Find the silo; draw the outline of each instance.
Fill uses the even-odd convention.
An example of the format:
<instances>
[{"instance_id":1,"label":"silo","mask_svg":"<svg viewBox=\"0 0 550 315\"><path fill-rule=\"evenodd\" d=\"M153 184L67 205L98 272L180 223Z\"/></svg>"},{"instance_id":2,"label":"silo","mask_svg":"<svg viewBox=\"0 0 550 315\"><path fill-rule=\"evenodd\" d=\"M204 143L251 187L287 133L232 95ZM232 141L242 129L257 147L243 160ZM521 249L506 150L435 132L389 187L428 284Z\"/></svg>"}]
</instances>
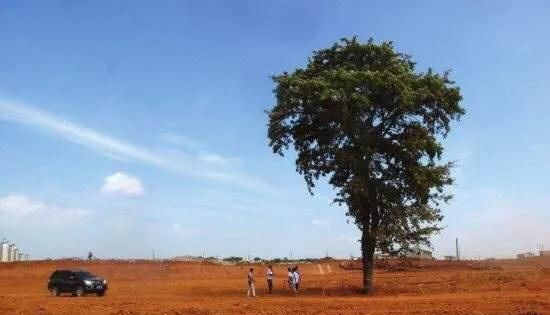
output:
<instances>
[{"instance_id":1,"label":"silo","mask_svg":"<svg viewBox=\"0 0 550 315\"><path fill-rule=\"evenodd\" d=\"M18 253L17 261L22 261L23 255L23 253Z\"/></svg>"},{"instance_id":2,"label":"silo","mask_svg":"<svg viewBox=\"0 0 550 315\"><path fill-rule=\"evenodd\" d=\"M24 259L26 261L30 260L29 259L29 255L27 254L25 254Z\"/></svg>"},{"instance_id":3,"label":"silo","mask_svg":"<svg viewBox=\"0 0 550 315\"><path fill-rule=\"evenodd\" d=\"M12 261L17 261L20 249L15 246L14 245L14 249L12 253Z\"/></svg>"},{"instance_id":4,"label":"silo","mask_svg":"<svg viewBox=\"0 0 550 315\"><path fill-rule=\"evenodd\" d=\"M0 244L0 251L1 253L0 258L0 262L7 262L8 260L8 249L9 245L7 241L4 238Z\"/></svg>"},{"instance_id":5,"label":"silo","mask_svg":"<svg viewBox=\"0 0 550 315\"><path fill-rule=\"evenodd\" d=\"M13 253L16 246L14 245L16 244L10 244L8 247L8 257L7 261L9 262L13 261Z\"/></svg>"}]
</instances>

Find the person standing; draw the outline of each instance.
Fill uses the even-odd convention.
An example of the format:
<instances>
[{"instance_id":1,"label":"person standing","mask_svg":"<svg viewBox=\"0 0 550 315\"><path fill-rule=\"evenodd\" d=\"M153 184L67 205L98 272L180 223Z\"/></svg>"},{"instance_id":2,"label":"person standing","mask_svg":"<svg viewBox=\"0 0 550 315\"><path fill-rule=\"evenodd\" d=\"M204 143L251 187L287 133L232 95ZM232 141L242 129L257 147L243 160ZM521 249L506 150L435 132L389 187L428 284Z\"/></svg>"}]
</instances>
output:
<instances>
[{"instance_id":1,"label":"person standing","mask_svg":"<svg viewBox=\"0 0 550 315\"><path fill-rule=\"evenodd\" d=\"M253 297L256 297L255 290L255 284L254 269L252 268L250 268L248 275L248 288L247 297L250 297L251 294L251 292Z\"/></svg>"},{"instance_id":2,"label":"person standing","mask_svg":"<svg viewBox=\"0 0 550 315\"><path fill-rule=\"evenodd\" d=\"M295 293L296 292L294 284L294 280L293 269L292 270L289 266L288 271L288 283L290 291Z\"/></svg>"},{"instance_id":3,"label":"person standing","mask_svg":"<svg viewBox=\"0 0 550 315\"><path fill-rule=\"evenodd\" d=\"M273 286L274 273L271 265L270 264L267 270L266 275L266 276L268 287L268 294L272 294Z\"/></svg>"},{"instance_id":4,"label":"person standing","mask_svg":"<svg viewBox=\"0 0 550 315\"><path fill-rule=\"evenodd\" d=\"M295 293L298 293L299 288L301 279L301 276L298 270L298 266L295 266L293 269L293 279L295 291Z\"/></svg>"}]
</instances>

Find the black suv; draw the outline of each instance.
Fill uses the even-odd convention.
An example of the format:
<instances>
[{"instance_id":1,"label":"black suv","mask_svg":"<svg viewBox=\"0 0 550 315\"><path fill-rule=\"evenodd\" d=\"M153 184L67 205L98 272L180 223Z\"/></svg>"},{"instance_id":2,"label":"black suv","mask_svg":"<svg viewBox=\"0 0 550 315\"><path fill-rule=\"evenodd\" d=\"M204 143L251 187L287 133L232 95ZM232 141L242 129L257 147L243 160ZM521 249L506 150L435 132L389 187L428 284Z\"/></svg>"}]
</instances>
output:
<instances>
[{"instance_id":1,"label":"black suv","mask_svg":"<svg viewBox=\"0 0 550 315\"><path fill-rule=\"evenodd\" d=\"M98 296L103 296L108 288L107 281L96 276L84 270L56 270L51 275L48 282L48 289L52 296L58 296L62 293L66 292L79 297L84 295L87 293L94 293Z\"/></svg>"}]
</instances>

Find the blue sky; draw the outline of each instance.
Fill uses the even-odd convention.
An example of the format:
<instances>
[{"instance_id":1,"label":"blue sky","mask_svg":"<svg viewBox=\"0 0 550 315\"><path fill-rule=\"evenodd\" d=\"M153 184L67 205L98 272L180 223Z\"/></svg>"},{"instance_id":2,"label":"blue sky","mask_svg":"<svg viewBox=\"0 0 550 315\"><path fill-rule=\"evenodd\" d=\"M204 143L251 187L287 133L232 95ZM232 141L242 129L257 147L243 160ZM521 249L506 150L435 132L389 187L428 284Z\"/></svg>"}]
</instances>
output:
<instances>
[{"instance_id":1,"label":"blue sky","mask_svg":"<svg viewBox=\"0 0 550 315\"><path fill-rule=\"evenodd\" d=\"M308 195L302 178L295 173L292 155L284 159L272 154L267 144L265 111L274 103L270 75L304 65L312 50L327 47L342 37L357 35L362 39L393 40L397 48L414 56L420 71L452 69L452 75L462 90L467 114L446 140L446 159L458 161L454 201L444 209L446 230L433 238L436 256L453 254L455 236L460 239L463 254L468 257L506 257L536 248L542 243L550 247L550 219L548 185L550 150L549 98L550 46L550 5L545 1L461 1L453 3L437 1L234 1L230 3L210 1L94 1L89 3L66 1L0 1L0 237L6 237L34 257L84 256L90 249L100 257L149 257L153 249L162 257L187 254L262 256L322 256L327 249L331 256L359 255L358 230L346 221L343 209L329 204L334 192L322 184L314 197Z\"/></svg>"}]
</instances>

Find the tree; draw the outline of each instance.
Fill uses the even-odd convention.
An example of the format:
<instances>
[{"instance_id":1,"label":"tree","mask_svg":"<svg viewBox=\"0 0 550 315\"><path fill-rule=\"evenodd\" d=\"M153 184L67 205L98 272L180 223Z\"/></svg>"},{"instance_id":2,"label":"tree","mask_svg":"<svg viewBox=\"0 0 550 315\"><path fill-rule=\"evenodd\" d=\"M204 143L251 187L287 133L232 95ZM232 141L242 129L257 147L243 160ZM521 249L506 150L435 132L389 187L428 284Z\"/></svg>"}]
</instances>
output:
<instances>
[{"instance_id":1,"label":"tree","mask_svg":"<svg viewBox=\"0 0 550 315\"><path fill-rule=\"evenodd\" d=\"M93 254L94 253L90 252L88 254L88 260L92 260L93 258Z\"/></svg>"},{"instance_id":2,"label":"tree","mask_svg":"<svg viewBox=\"0 0 550 315\"><path fill-rule=\"evenodd\" d=\"M227 257L223 259L223 261L230 262L234 262L234 263L243 261L243 258L242 257L232 256L231 257Z\"/></svg>"},{"instance_id":3,"label":"tree","mask_svg":"<svg viewBox=\"0 0 550 315\"><path fill-rule=\"evenodd\" d=\"M296 153L296 170L303 176L311 195L319 177L326 177L336 191L334 202L347 207L347 214L360 229L363 270L363 290L369 295L373 290L373 257L375 249L392 253L403 251L413 244L430 246L429 236L442 228L437 224L443 219L440 207L451 199L445 188L453 183L450 172L454 163L441 161L443 150L441 141L450 132L450 123L460 118L466 111L459 104L461 100L460 90L449 77L449 71L439 74L430 69L426 72L416 72L415 63L410 56L396 51L391 42L375 43L371 38L365 44L355 38L343 39L329 48L315 51L305 67L274 76L276 103L269 113L268 135L273 152L282 156L292 145Z\"/></svg>"}]
</instances>

